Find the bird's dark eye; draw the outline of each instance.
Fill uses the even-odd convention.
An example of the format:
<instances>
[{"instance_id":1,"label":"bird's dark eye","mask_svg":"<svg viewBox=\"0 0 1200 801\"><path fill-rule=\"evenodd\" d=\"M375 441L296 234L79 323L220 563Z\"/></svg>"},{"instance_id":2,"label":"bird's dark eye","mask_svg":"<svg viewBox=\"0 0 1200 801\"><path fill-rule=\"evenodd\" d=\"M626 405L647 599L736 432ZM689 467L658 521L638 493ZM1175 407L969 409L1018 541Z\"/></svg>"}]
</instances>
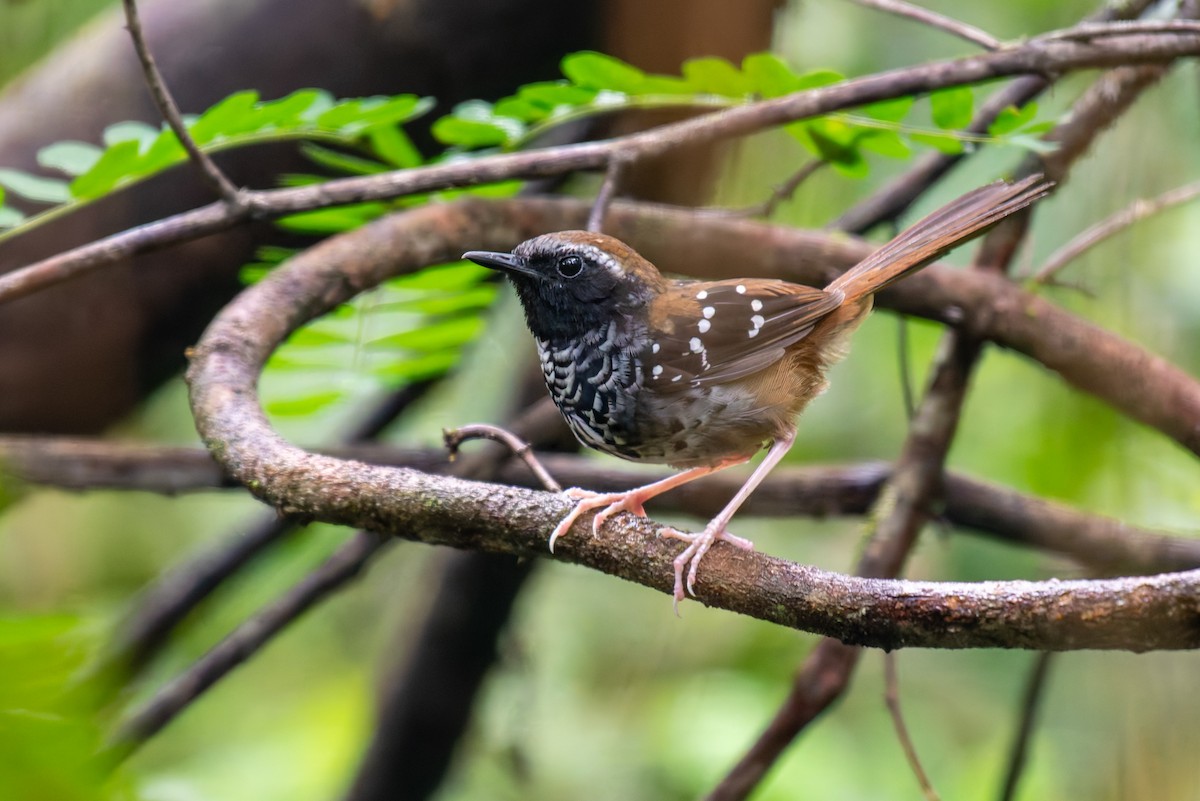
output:
<instances>
[{"instance_id":1,"label":"bird's dark eye","mask_svg":"<svg viewBox=\"0 0 1200 801\"><path fill-rule=\"evenodd\" d=\"M572 278L577 276L583 270L584 262L580 256L574 255L567 255L558 259L557 264L557 270L560 275L566 278Z\"/></svg>"}]
</instances>

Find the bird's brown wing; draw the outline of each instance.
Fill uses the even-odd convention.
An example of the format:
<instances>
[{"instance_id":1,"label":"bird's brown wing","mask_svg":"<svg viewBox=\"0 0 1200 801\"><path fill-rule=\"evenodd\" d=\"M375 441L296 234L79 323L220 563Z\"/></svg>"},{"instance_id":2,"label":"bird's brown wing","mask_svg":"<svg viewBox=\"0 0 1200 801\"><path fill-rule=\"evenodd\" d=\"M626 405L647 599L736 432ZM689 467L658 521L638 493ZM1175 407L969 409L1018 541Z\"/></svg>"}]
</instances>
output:
<instances>
[{"instance_id":1,"label":"bird's brown wing","mask_svg":"<svg viewBox=\"0 0 1200 801\"><path fill-rule=\"evenodd\" d=\"M661 392L679 391L685 388L726 383L757 373L782 359L787 348L807 336L816 324L842 304L842 294L779 281L757 279L677 284L667 291L675 295L665 307L674 310L653 326L651 341L641 355L647 386Z\"/></svg>"}]
</instances>

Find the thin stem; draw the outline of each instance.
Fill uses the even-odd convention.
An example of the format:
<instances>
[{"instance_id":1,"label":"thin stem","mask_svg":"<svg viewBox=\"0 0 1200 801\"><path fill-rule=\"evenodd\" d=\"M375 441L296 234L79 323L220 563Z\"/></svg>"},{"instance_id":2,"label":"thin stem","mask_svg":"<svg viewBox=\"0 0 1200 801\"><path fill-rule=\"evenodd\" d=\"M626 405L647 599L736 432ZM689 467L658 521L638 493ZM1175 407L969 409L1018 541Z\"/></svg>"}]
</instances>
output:
<instances>
[{"instance_id":1,"label":"thin stem","mask_svg":"<svg viewBox=\"0 0 1200 801\"><path fill-rule=\"evenodd\" d=\"M627 169L632 163L632 159L625 157L618 152L613 154L608 163L604 178L588 218L587 230L593 232L602 232L605 217L609 207L619 191L622 180Z\"/></svg>"},{"instance_id":2,"label":"thin stem","mask_svg":"<svg viewBox=\"0 0 1200 801\"><path fill-rule=\"evenodd\" d=\"M934 789L917 753L900 706L898 680L896 665L898 655L893 652L883 654L884 664L885 686L884 700L906 758L927 801L940 801L940 797Z\"/></svg>"},{"instance_id":3,"label":"thin stem","mask_svg":"<svg viewBox=\"0 0 1200 801\"><path fill-rule=\"evenodd\" d=\"M562 492L562 487L550 474L534 454L529 443L503 428L488 424L472 424L443 432L445 445L453 458L461 444L468 440L482 438L498 442L508 447L510 451L524 462L546 490L553 492Z\"/></svg>"},{"instance_id":4,"label":"thin stem","mask_svg":"<svg viewBox=\"0 0 1200 801\"><path fill-rule=\"evenodd\" d=\"M1035 41L1088 40L1131 34L1194 33L1200 32L1200 21L1181 19L1172 20L1136 20L1105 23L1087 22L1065 29L1050 32L1033 37Z\"/></svg>"},{"instance_id":5,"label":"thin stem","mask_svg":"<svg viewBox=\"0 0 1200 801\"><path fill-rule=\"evenodd\" d=\"M998 50L1003 46L1002 42L979 28L952 18L900 0L851 0L859 5L913 20L963 39L990 51Z\"/></svg>"},{"instance_id":6,"label":"thin stem","mask_svg":"<svg viewBox=\"0 0 1200 801\"><path fill-rule=\"evenodd\" d=\"M232 210L243 210L247 205L245 197L208 155L201 150L192 138L183 121L178 107L170 93L145 39L135 0L123 0L127 26L147 84L155 104L193 163L197 166L203 179Z\"/></svg>"},{"instance_id":7,"label":"thin stem","mask_svg":"<svg viewBox=\"0 0 1200 801\"><path fill-rule=\"evenodd\" d=\"M1049 256L1043 266L1032 278L1033 284L1046 284L1067 265L1104 241L1137 222L1172 207L1200 198L1200 180L1174 189L1150 199L1138 199L1122 210L1091 226L1076 236Z\"/></svg>"}]
</instances>

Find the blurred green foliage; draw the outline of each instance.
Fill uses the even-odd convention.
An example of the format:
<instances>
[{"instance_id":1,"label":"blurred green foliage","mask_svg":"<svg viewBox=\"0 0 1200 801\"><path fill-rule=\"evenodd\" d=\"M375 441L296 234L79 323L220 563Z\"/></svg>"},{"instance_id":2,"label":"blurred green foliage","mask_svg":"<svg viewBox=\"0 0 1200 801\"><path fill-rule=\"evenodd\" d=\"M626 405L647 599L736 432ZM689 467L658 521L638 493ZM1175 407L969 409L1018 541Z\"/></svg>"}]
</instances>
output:
<instances>
[{"instance_id":1,"label":"blurred green foliage","mask_svg":"<svg viewBox=\"0 0 1200 801\"><path fill-rule=\"evenodd\" d=\"M158 736L107 784L89 758L108 719L74 680L139 586L249 522L258 505L243 497L211 494L172 499L130 494L34 491L0 518L0 800L136 798L175 801L336 798L353 772L370 730L375 685L388 668L404 658L442 552L408 543L391 548L362 580L296 624ZM768 720L814 638L687 603L678 621L664 596L577 567L547 563L523 596L443 799L691 799L710 788ZM1195 459L1021 358L993 348L983 360L950 461L958 469L1139 523L1194 531L1200 503ZM1194 755L1200 743L1195 654L1064 655L1054 669L1022 797L1043 799L1189 798L1200 781ZM917 749L944 799L995 798L1029 654L914 652L900 655L902 697ZM1142 224L1074 265L1068 275L1095 290L1095 298L1055 289L1053 299L1198 373L1195 254L1200 251L1200 219L1191 207ZM1153 90L1101 140L1062 197L1039 208L1028 264L1131 198L1168 188L1200 168L1194 71ZM846 700L803 737L756 797L760 799L921 798L884 711L878 655L870 654ZM876 314L856 336L851 356L834 372L831 391L808 411L792 459L802 463L893 457L904 433L894 317ZM961 42L848 4L792 6L781 18L779 50L792 65L857 74L962 52ZM318 565L349 533L317 525L277 547L185 625L170 649L123 703L141 701L249 614ZM507 375L530 354L515 306L504 297L467 354L473 383L451 380L398 433L406 442L435 446L442 428L497 411ZM601 58L568 64L571 83L529 87L493 105L468 107L441 124L443 140L462 148L502 146L515 126L489 121L497 115L535 125L534 110L586 102L590 82L644 81L646 76ZM928 530L908 573L916 577L973 579L1079 575L1071 565L935 526ZM739 521L737 531L770 553L839 570L851 565L863 532L860 521ZM365 318L333 315L306 332L280 359L323 355L327 364L374 360L372 342L419 358L446 348L359 328ZM733 159L719 202L754 203L806 158L787 131L758 136ZM407 286L365 300L406 328L429 315L452 314L444 341L467 341L491 290L462 275L466 316L431 287ZM1006 38L1067 23L1090 11L1090 4L1023 2L960 7L934 2ZM101 2L0 3L0 37L48 45ZM822 225L872 187L829 172L816 175L782 211L784 222ZM181 385L171 385L118 433L131 439L193 442ZM698 59L682 78L721 96L763 86L776 68L766 60L740 66ZM1014 154L987 150L913 216L1005 169ZM291 437L317 443L341 421L309 404L285 425ZM910 323L909 359L919 387L940 333L936 325ZM925 101L934 125L961 123L963 94ZM294 222L328 230L380 213L373 208ZM371 144L389 164L413 163L407 142L391 137ZM313 151L322 165L344 171L376 169L335 151ZM344 393L324 368L312 370L312 397ZM1044 102L1049 117L1061 113L1081 81L1072 81ZM871 162L877 181L902 170L905 162ZM81 166L82 151L59 150L57 164ZM910 109L879 107L871 117L898 120ZM1015 109L1005 135L1032 122ZM304 400L303 391L289 386L279 397ZM27 59L14 44L0 59Z\"/></svg>"}]
</instances>

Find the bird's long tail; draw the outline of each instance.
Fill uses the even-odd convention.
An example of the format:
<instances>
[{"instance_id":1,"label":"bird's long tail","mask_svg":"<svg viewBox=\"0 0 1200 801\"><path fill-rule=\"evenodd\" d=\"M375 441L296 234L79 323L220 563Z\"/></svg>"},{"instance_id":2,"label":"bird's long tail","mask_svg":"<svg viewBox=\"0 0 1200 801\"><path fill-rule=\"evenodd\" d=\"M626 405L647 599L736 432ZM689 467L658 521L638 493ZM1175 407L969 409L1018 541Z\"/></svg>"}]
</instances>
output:
<instances>
[{"instance_id":1,"label":"bird's long tail","mask_svg":"<svg viewBox=\"0 0 1200 801\"><path fill-rule=\"evenodd\" d=\"M848 304L873 294L891 283L920 268L1013 213L1028 206L1048 193L1053 184L1038 174L1014 183L999 181L969 192L922 219L829 284L826 291L841 290Z\"/></svg>"}]
</instances>

